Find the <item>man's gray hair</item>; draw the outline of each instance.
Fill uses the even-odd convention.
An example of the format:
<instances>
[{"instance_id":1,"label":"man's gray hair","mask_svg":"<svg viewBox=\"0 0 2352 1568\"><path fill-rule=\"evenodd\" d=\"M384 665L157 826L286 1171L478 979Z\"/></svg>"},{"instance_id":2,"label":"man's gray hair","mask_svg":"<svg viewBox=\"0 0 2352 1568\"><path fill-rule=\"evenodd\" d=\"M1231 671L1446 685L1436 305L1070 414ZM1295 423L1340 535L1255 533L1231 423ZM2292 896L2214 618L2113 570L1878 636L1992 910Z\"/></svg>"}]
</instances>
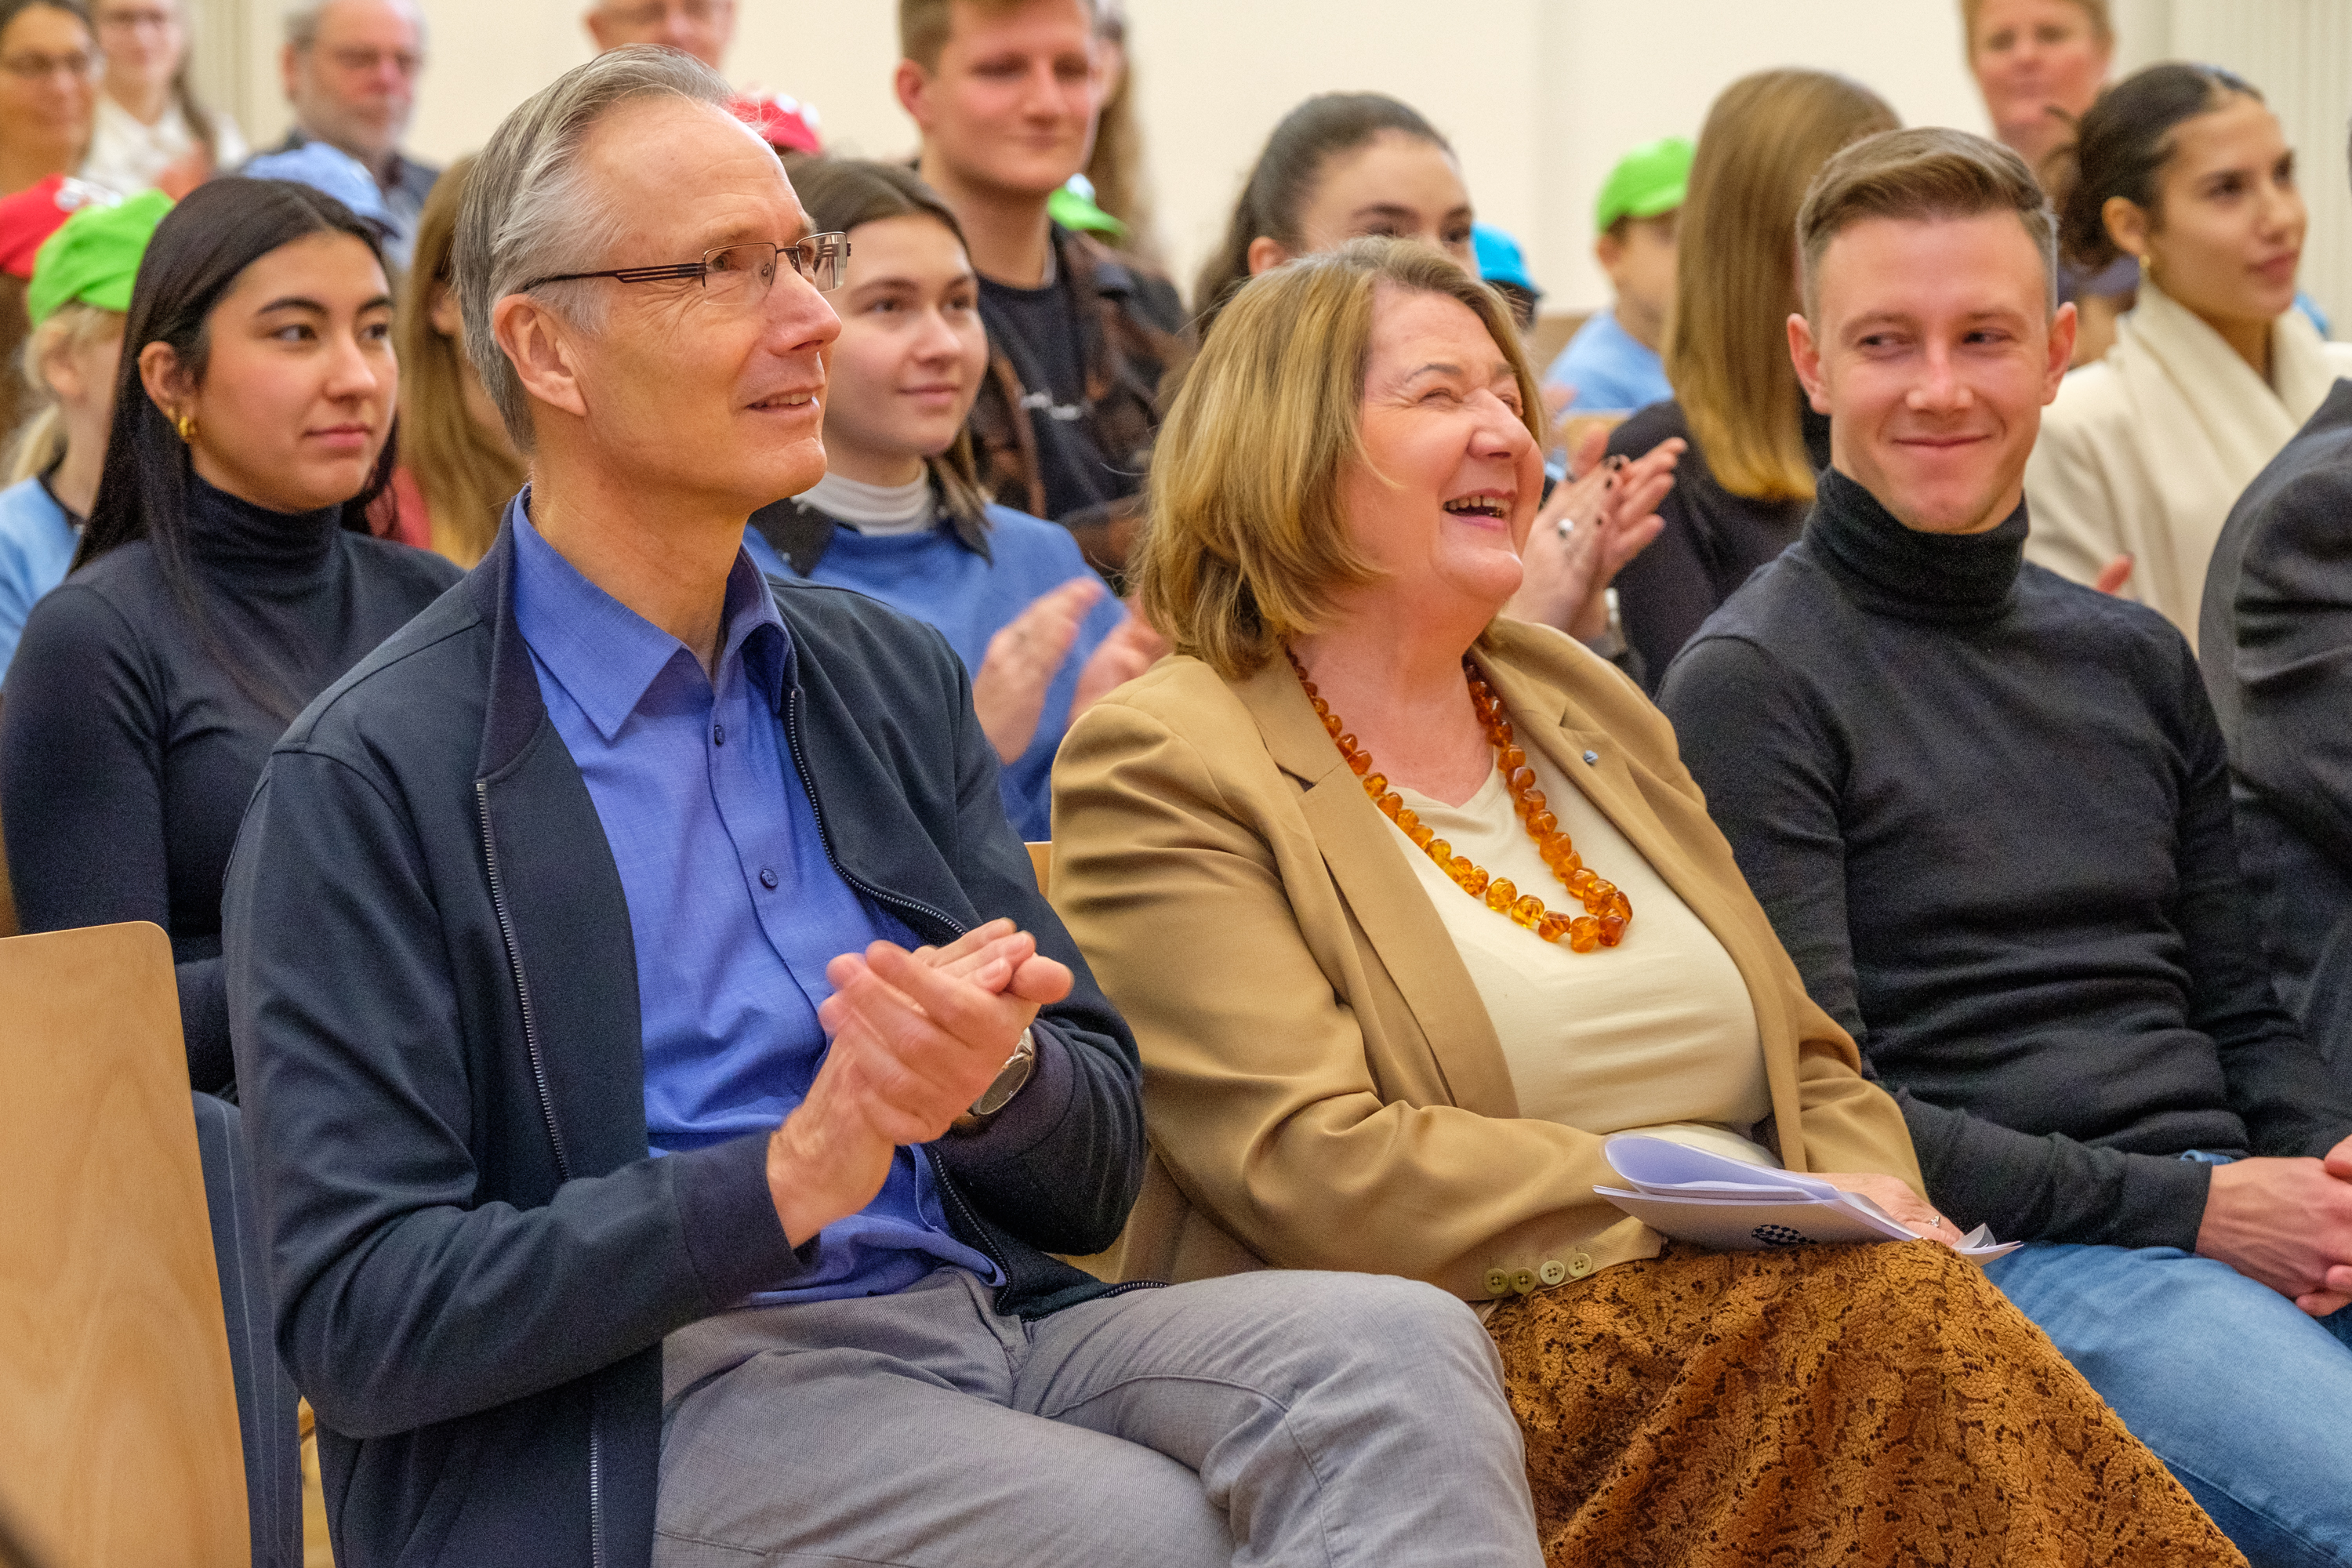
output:
<instances>
[{"instance_id":1,"label":"man's gray hair","mask_svg":"<svg viewBox=\"0 0 2352 1568\"><path fill-rule=\"evenodd\" d=\"M470 171L455 235L452 267L467 353L519 451L529 453L533 446L529 404L520 381L494 336L490 314L496 302L535 278L594 269L625 225L605 193L592 186L580 158L591 132L606 113L631 100L667 97L724 109L732 93L725 80L697 59L675 50L639 46L614 50L570 70L512 112L499 126ZM543 286L545 298L571 297L570 319L592 327L601 316L602 301L579 292L593 285L577 282Z\"/></svg>"},{"instance_id":2,"label":"man's gray hair","mask_svg":"<svg viewBox=\"0 0 2352 1568\"><path fill-rule=\"evenodd\" d=\"M285 10L283 20L286 43L299 52L306 52L315 45L323 13L335 0L297 0ZM384 0L394 9L404 13L415 27L420 48L425 44L427 26L419 0Z\"/></svg>"}]
</instances>

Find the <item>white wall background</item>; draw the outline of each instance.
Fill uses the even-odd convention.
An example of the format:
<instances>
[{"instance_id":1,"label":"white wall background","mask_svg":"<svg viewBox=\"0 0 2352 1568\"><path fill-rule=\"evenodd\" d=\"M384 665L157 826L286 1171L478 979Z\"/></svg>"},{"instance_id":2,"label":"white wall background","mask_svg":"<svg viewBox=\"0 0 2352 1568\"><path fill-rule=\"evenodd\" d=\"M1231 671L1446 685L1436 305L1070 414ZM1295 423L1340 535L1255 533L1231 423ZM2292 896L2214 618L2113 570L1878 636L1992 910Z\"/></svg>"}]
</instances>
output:
<instances>
[{"instance_id":1,"label":"white wall background","mask_svg":"<svg viewBox=\"0 0 2352 1568\"><path fill-rule=\"evenodd\" d=\"M1305 95L1330 89L1381 89L1414 104L1454 141L1481 216L1517 235L1552 308L1582 310L1605 301L1607 288L1588 258L1590 202L1611 164L1624 149L1659 134L1695 134L1714 95L1740 74L1795 64L1847 72L1882 93L1907 122L1986 126L1963 60L1955 0L1128 0L1162 245L1185 284L1223 225L1241 180L1275 121ZM2302 151L2315 219L2305 283L2341 322L2352 328L2352 195L2347 195L2345 123L2352 110L2352 0L2116 0L2122 69L2175 54L2237 68L2267 92ZM889 95L897 8L891 0L744 0L730 74L814 102L835 148L884 157L910 150L911 128ZM432 55L410 143L419 155L438 160L478 147L520 99L588 54L578 0L425 0ZM285 124L275 59L282 0L197 0L205 79L259 142Z\"/></svg>"}]
</instances>

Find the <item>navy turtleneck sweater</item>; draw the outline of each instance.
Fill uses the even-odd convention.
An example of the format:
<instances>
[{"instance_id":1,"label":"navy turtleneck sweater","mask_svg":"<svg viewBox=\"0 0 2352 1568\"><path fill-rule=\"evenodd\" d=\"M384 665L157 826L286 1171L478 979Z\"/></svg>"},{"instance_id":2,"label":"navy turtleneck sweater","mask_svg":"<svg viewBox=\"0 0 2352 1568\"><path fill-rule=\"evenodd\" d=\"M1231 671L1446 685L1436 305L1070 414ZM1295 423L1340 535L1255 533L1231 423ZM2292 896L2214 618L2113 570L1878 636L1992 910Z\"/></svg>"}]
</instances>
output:
<instances>
[{"instance_id":1,"label":"navy turtleneck sweater","mask_svg":"<svg viewBox=\"0 0 2352 1568\"><path fill-rule=\"evenodd\" d=\"M2160 616L2022 563L2025 509L1982 535L1940 537L1906 529L1852 479L1829 471L1802 539L1723 605L1674 664L1660 693L1690 768L1813 997L1855 1036L1870 1066L1903 1103L1934 1201L1963 1226L1988 1221L2003 1238L2193 1248L2209 1174L2182 1152L2318 1155L2352 1129L2352 1110L2274 998L2234 856L2225 752L2188 645Z\"/></svg>"},{"instance_id":2,"label":"navy turtleneck sweater","mask_svg":"<svg viewBox=\"0 0 2352 1568\"><path fill-rule=\"evenodd\" d=\"M181 610L147 541L121 546L78 573L34 606L0 700L0 813L21 923L27 932L129 921L153 921L172 937L192 1085L216 1092L234 1078L219 960L222 879L242 815L270 747L302 707L461 575L444 558L339 529L337 509L295 516L266 510L192 479L186 547L205 623L200 629Z\"/></svg>"}]
</instances>

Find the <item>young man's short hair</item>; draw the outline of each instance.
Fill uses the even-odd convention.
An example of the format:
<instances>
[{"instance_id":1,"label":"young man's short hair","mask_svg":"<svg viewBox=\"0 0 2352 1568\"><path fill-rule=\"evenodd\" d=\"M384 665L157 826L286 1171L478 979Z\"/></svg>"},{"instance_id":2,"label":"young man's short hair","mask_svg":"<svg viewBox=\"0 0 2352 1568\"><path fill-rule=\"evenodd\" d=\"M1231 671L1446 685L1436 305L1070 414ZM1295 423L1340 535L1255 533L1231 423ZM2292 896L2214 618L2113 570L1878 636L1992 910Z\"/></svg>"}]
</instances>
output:
<instances>
[{"instance_id":1,"label":"young man's short hair","mask_svg":"<svg viewBox=\"0 0 2352 1568\"><path fill-rule=\"evenodd\" d=\"M1839 152L1825 163L1803 199L1797 219L1804 302L1809 316L1816 310L1816 278L1828 246L1840 231L1864 219L1924 220L1962 218L1995 212L2015 213L2042 259L2050 308L2057 308L2057 219L2047 196L2019 153L1983 136L1950 129L1923 127L1885 132L1862 139Z\"/></svg>"},{"instance_id":2,"label":"young man's short hair","mask_svg":"<svg viewBox=\"0 0 2352 1568\"><path fill-rule=\"evenodd\" d=\"M951 8L959 0L898 0L898 29L901 57L920 65L926 71L936 70L940 54L951 32ZM960 0L982 15L1002 15L1017 10L1033 0ZM1101 7L1099 0L1077 0L1092 23L1099 21Z\"/></svg>"}]
</instances>

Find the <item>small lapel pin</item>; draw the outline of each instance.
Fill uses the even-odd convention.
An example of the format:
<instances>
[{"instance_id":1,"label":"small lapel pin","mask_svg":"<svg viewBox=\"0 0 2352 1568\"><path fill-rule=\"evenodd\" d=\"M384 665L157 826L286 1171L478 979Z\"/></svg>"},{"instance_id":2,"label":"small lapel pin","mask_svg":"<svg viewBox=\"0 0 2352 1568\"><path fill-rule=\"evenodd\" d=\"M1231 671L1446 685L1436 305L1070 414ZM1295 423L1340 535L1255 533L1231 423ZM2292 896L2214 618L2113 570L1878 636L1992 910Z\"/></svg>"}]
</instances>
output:
<instances>
[{"instance_id":1,"label":"small lapel pin","mask_svg":"<svg viewBox=\"0 0 2352 1568\"><path fill-rule=\"evenodd\" d=\"M1590 765L1597 765L1600 759L1597 752L1592 750L1586 750L1582 754L1584 762Z\"/></svg>"}]
</instances>

